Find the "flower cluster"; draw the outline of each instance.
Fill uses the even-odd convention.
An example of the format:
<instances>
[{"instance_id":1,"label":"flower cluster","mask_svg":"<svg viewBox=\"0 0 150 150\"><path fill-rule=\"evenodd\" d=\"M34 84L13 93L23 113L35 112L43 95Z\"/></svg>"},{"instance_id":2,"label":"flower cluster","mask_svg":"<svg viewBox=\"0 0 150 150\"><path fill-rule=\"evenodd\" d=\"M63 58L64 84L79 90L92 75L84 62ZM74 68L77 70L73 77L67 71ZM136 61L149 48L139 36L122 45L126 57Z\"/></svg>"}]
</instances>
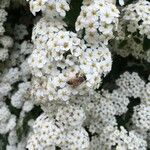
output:
<instances>
[{"instance_id":1,"label":"flower cluster","mask_svg":"<svg viewBox=\"0 0 150 150\"><path fill-rule=\"evenodd\" d=\"M62 106L58 107L58 112L55 113L52 119L48 114L44 113L38 117L34 124L33 128L33 132L29 137L27 148L31 150L34 149L45 149L49 147L56 146L58 146L65 150L74 149L87 149L89 145L89 139L88 134L82 126L82 124L85 118L85 115L83 109L77 106L71 105L67 106Z\"/></svg>"},{"instance_id":2,"label":"flower cluster","mask_svg":"<svg viewBox=\"0 0 150 150\"><path fill-rule=\"evenodd\" d=\"M147 0L138 0L134 1L124 0L53 0L0 0L0 136L0 145L1 149L12 150L56 150L60 149L65 150L145 150L150 149L150 71L149 67L150 57L150 33L149 26L150 2Z\"/></svg>"},{"instance_id":3,"label":"flower cluster","mask_svg":"<svg viewBox=\"0 0 150 150\"><path fill-rule=\"evenodd\" d=\"M13 45L13 41L12 38L8 37L10 36L5 36L4 33L5 32L4 23L5 22L7 18L6 19L7 15L7 12L5 11L5 7L7 7L8 3L7 5L7 1L9 3L7 0L6 3L4 1L2 5L0 2L0 61L5 61L8 57L9 47L10 49Z\"/></svg>"},{"instance_id":4,"label":"flower cluster","mask_svg":"<svg viewBox=\"0 0 150 150\"><path fill-rule=\"evenodd\" d=\"M127 5L122 11L122 16L120 19L119 26L117 31L118 33L118 37L117 35L115 43L116 42L114 50L117 54L123 56L121 57L126 57L130 55L131 55L137 59L142 59L148 61L146 62L150 62L149 58L150 54L150 51L148 47L146 50L145 50L142 44L145 43L145 40L148 40L150 31L149 28L149 21L150 23L149 16L150 12L149 10L150 2L149 2L146 0L139 0L139 1L133 4Z\"/></svg>"},{"instance_id":5,"label":"flower cluster","mask_svg":"<svg viewBox=\"0 0 150 150\"><path fill-rule=\"evenodd\" d=\"M146 150L146 145L147 147L146 141L142 139L142 137L133 131L131 131L128 133L125 128L121 126L119 131L116 127L108 126L103 130L103 131L100 137L94 138L93 141L92 146L96 148L99 148L95 146L98 146L96 142L96 145L94 145L95 140L99 139L99 144L101 148L102 149L106 149L111 150L113 146L114 148L115 146L116 150L125 150L129 149L134 150Z\"/></svg>"},{"instance_id":6,"label":"flower cluster","mask_svg":"<svg viewBox=\"0 0 150 150\"><path fill-rule=\"evenodd\" d=\"M125 95L128 97L140 98L141 102L140 105L135 106L134 108L134 112L132 117L132 121L135 126L134 128L139 131L143 132L147 133L146 132L150 130L150 111L150 100L149 87L149 83L150 82L146 83L140 78L138 74L134 72L131 74L128 72L126 72L122 75L121 75L120 79L116 80L117 85L118 85L124 94ZM128 76L131 79L127 79ZM125 89L126 87L126 91Z\"/></svg>"},{"instance_id":7,"label":"flower cluster","mask_svg":"<svg viewBox=\"0 0 150 150\"><path fill-rule=\"evenodd\" d=\"M3 34L5 30L3 26L3 24L6 20L7 13L4 9L0 9L0 35L4 35Z\"/></svg>"},{"instance_id":8,"label":"flower cluster","mask_svg":"<svg viewBox=\"0 0 150 150\"><path fill-rule=\"evenodd\" d=\"M96 46L91 46L85 43L85 41L78 38L76 34L65 29L65 24L61 21L57 20L52 22L43 17L36 25L33 30L32 38L34 45L34 50L28 60L28 62L31 68L32 73L34 76L32 79L32 93L34 98L38 103L42 103L47 101L58 100L68 101L71 95L78 95L76 94L82 95L87 92L92 90L98 88L101 82L101 76L107 74L111 69L111 65L112 63L111 58L111 54L108 49L104 44L100 44Z\"/></svg>"},{"instance_id":9,"label":"flower cluster","mask_svg":"<svg viewBox=\"0 0 150 150\"><path fill-rule=\"evenodd\" d=\"M141 93L141 92L143 89L145 85L145 83L139 76L136 72L134 72L131 74L128 72L124 72L126 73L122 74L118 80L116 80L116 83L121 89L124 94L129 97L133 97L135 98L140 97Z\"/></svg>"},{"instance_id":10,"label":"flower cluster","mask_svg":"<svg viewBox=\"0 0 150 150\"><path fill-rule=\"evenodd\" d=\"M142 105L139 105L135 107L134 108L134 112L133 117L132 119L138 129L139 127L140 129L145 131L146 129L146 131L150 130L150 105L146 106L148 105L140 104Z\"/></svg>"},{"instance_id":11,"label":"flower cluster","mask_svg":"<svg viewBox=\"0 0 150 150\"><path fill-rule=\"evenodd\" d=\"M29 96L30 96L29 92L30 86L30 82L22 82L24 83L20 83L18 86L18 91L12 95L11 100L11 104L15 107L19 109L22 108L25 112L29 112L33 107L33 102L31 101Z\"/></svg>"},{"instance_id":12,"label":"flower cluster","mask_svg":"<svg viewBox=\"0 0 150 150\"><path fill-rule=\"evenodd\" d=\"M76 30L77 32L81 30L85 29L85 34L84 38L87 42L95 45L100 42L102 42L107 45L109 40L113 38L114 37L113 32L117 30L117 26L118 22L119 12L115 5L110 2L104 0L98 1L100 0L93 0L93 1L90 5L84 5L81 7L81 11L79 17L77 18L76 25ZM85 4L85 2L83 3Z\"/></svg>"},{"instance_id":13,"label":"flower cluster","mask_svg":"<svg viewBox=\"0 0 150 150\"><path fill-rule=\"evenodd\" d=\"M7 150L24 150L26 144L26 140L24 139L20 141L19 141L16 131L16 129L14 129L10 131L8 137L8 145L6 147Z\"/></svg>"},{"instance_id":14,"label":"flower cluster","mask_svg":"<svg viewBox=\"0 0 150 150\"><path fill-rule=\"evenodd\" d=\"M25 40L24 38L28 33L25 25L16 25L14 29L11 29L11 25L13 28L13 26L9 21L11 20L6 21L6 16L7 14L5 10L6 7L9 7L9 0L2 0L0 3L0 59L0 113L1 114L0 121L0 134L8 140L8 143L5 143L5 148L1 145L2 149L13 150L17 150L15 149L21 150L25 149L26 144L26 140L25 136L21 141L18 138L17 132L22 125L23 124L26 112L30 112L33 107L33 103L30 98L30 95L28 90L30 89L30 82L28 81L30 77L31 72L30 74L29 68L27 62L27 57L32 51L33 46L30 42ZM11 30L11 33L8 32L8 30ZM13 36L13 40L10 36L10 35ZM4 25L4 22L7 24Z\"/></svg>"},{"instance_id":15,"label":"flower cluster","mask_svg":"<svg viewBox=\"0 0 150 150\"><path fill-rule=\"evenodd\" d=\"M127 31L131 33L133 33L137 31L138 30L141 35L146 35L148 39L149 37L150 39L149 35L150 31L149 26L150 19L149 18L150 12L149 8L150 6L150 2L149 2L145 0L139 0L139 2L136 2L138 3L128 5L123 11L124 13L123 19L128 22L127 27Z\"/></svg>"},{"instance_id":16,"label":"flower cluster","mask_svg":"<svg viewBox=\"0 0 150 150\"><path fill-rule=\"evenodd\" d=\"M92 135L92 139L90 143L90 149L96 150L97 149L111 149L115 146L116 150L125 149L130 149L132 150L137 149L137 150L141 149L146 150L147 144L146 140L148 137L149 126L150 121L149 114L149 106L148 102L143 98L143 94L147 96L147 99L150 98L148 94L145 90L149 83L146 84L139 76L138 74L134 72L131 74L128 72L124 72L116 82L119 88L110 92L103 90L102 94L98 93L94 93L94 95L89 96L89 98L83 96L81 99L77 98L72 100L72 102L80 104L85 110L87 116L87 120L85 120L85 125L89 130ZM128 127L127 126L127 130L123 127L118 128L117 126L118 124L116 116L121 116L127 113L128 109L128 105L132 102L128 99L132 97L137 98L137 97L141 99L141 104L134 107L134 111L133 115L131 119L133 124ZM126 90L128 89L132 92ZM137 91L137 93L134 92Z\"/></svg>"},{"instance_id":17,"label":"flower cluster","mask_svg":"<svg viewBox=\"0 0 150 150\"><path fill-rule=\"evenodd\" d=\"M5 104L6 103L1 102L0 105L0 115L1 113L0 117L1 115L0 120L0 134L5 134L14 128L16 124L16 116L11 114L8 108Z\"/></svg>"},{"instance_id":18,"label":"flower cluster","mask_svg":"<svg viewBox=\"0 0 150 150\"><path fill-rule=\"evenodd\" d=\"M70 8L69 7L70 0L26 0L29 1L30 5L30 9L33 14L36 15L37 12L42 11L42 13L43 13L48 17L53 18L61 16L64 17L66 15L66 11L69 11Z\"/></svg>"},{"instance_id":19,"label":"flower cluster","mask_svg":"<svg viewBox=\"0 0 150 150\"><path fill-rule=\"evenodd\" d=\"M33 149L48 149L49 147L58 146L64 149L87 149L89 146L89 136L85 129L82 126L83 122L85 119L85 113L83 108L73 102L73 104L69 104L69 101L81 95L88 94L93 94L94 90L98 88L101 82L102 75L106 75L111 69L112 60L111 59L111 54L105 44L101 43L97 43L96 45L92 45L80 37L75 33L66 30L66 24L58 16L52 21L42 9L46 9L44 2L42 6L39 10L42 10L43 16L37 23L33 28L32 39L34 45L34 49L28 60L29 65L33 76L31 83L31 95L36 103L40 104L44 112L35 122L32 133L28 141L27 148L32 150ZM107 5L103 6L107 8ZM54 4L57 6L57 3ZM117 14L116 20L118 16Z\"/></svg>"}]
</instances>

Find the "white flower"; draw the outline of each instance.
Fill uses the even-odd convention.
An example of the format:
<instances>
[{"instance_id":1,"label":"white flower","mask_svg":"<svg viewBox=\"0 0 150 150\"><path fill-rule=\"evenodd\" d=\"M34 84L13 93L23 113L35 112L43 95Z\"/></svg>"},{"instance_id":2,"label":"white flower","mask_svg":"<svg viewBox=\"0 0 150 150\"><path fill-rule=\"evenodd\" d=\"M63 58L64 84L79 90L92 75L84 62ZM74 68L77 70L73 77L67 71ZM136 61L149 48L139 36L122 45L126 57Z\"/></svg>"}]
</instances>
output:
<instances>
[{"instance_id":1,"label":"white flower","mask_svg":"<svg viewBox=\"0 0 150 150\"><path fill-rule=\"evenodd\" d=\"M57 12L59 12L62 17L63 15L63 18L66 14L66 10L67 12L69 10L69 6L67 2L63 0L62 0L58 2L56 2L56 8Z\"/></svg>"},{"instance_id":2,"label":"white flower","mask_svg":"<svg viewBox=\"0 0 150 150\"><path fill-rule=\"evenodd\" d=\"M111 15L111 10L108 6L108 9L107 7L101 15L100 16L103 23L104 21L108 24L110 24L113 20L114 17Z\"/></svg>"},{"instance_id":3,"label":"white flower","mask_svg":"<svg viewBox=\"0 0 150 150\"><path fill-rule=\"evenodd\" d=\"M71 91L67 88L62 88L64 89L59 89L58 92L58 97L64 101L65 101L69 100L70 96L69 98L70 92Z\"/></svg>"},{"instance_id":4,"label":"white flower","mask_svg":"<svg viewBox=\"0 0 150 150\"><path fill-rule=\"evenodd\" d=\"M112 32L113 26L114 25L109 24L104 23L106 22L102 22L100 28L99 26L99 31L105 34L112 34L110 33L114 34Z\"/></svg>"}]
</instances>

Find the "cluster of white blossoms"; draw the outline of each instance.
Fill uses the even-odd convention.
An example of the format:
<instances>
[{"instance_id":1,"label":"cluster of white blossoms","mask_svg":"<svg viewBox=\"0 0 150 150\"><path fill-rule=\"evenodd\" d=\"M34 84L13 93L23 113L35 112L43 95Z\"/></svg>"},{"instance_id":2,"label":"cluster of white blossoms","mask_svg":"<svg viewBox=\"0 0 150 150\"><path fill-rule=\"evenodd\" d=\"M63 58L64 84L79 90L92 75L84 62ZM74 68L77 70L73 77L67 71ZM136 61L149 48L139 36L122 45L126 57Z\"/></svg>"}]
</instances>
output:
<instances>
[{"instance_id":1,"label":"cluster of white blossoms","mask_svg":"<svg viewBox=\"0 0 150 150\"><path fill-rule=\"evenodd\" d=\"M0 103L0 117L1 115L0 120L0 134L6 134L7 133L15 127L16 123L16 116L12 114L11 113L8 108L8 107L5 103L1 102Z\"/></svg>"},{"instance_id":2,"label":"cluster of white blossoms","mask_svg":"<svg viewBox=\"0 0 150 150\"><path fill-rule=\"evenodd\" d=\"M10 64L11 60L10 58L10 60L6 60L7 63L4 70L2 71L0 79L0 112L1 116L0 123L0 130L1 134L5 134L12 131L12 130L16 130L16 127L20 121L19 119L16 122L16 118L15 114L11 114L10 109L9 111L10 107L12 107L22 110L21 111L21 116L25 113L31 111L31 108L32 110L34 104L30 98L29 90L30 88L30 82L28 82L29 77L29 73L27 67L25 70L24 67L26 67L27 62L22 62L20 65L20 62L15 64L16 66L17 67L13 67L13 63ZM5 102L9 101L8 100L9 99L11 100L9 105L11 106L9 107ZM17 88L17 84L19 83L18 88L18 90L14 90L14 84ZM24 47L23 46L22 51L26 48ZM16 59L18 58L12 57L12 59ZM23 118L22 116L20 119L22 120Z\"/></svg>"},{"instance_id":3,"label":"cluster of white blossoms","mask_svg":"<svg viewBox=\"0 0 150 150\"><path fill-rule=\"evenodd\" d=\"M97 150L102 150L106 149L111 150L114 148L117 150L146 150L148 142L148 133L150 125L149 108L148 102L144 98L144 94L149 101L150 95L144 89L150 84L148 83L146 84L139 76L138 74L134 72L131 74L128 72L124 72L116 82L119 88L110 92L102 89L102 93L94 92L94 95L89 95L77 96L71 97L70 104L63 104L59 102L60 101L41 105L44 112L35 122L33 128L33 132L29 136L29 140L27 146L28 150L37 149L48 149L52 148L55 149L55 146L68 150L76 149ZM141 99L141 104L134 107L133 115L131 118L133 125L125 128L123 127L118 128L118 121L116 116L120 116L125 115L128 111L128 106L132 97ZM125 88L132 90L130 91L125 91ZM142 86L138 84L142 82ZM84 130L87 129L88 133ZM76 140L76 135L77 137L78 140ZM129 78L127 81L127 76ZM137 91L137 93L134 92Z\"/></svg>"},{"instance_id":4,"label":"cluster of white blossoms","mask_svg":"<svg viewBox=\"0 0 150 150\"><path fill-rule=\"evenodd\" d=\"M30 112L34 105L30 97L29 91L30 87L30 82L28 81L30 78L31 73L30 73L27 61L27 56L32 52L33 46L30 42L25 40L24 37L28 34L25 26L23 25L16 25L12 32L13 40L10 36L6 35L8 34L7 28L11 28L11 24L7 24L6 20L6 16L7 14L5 11L6 7L9 7L10 1L8 0L1 0L0 3L0 59L0 117L0 134L5 137L8 141L8 144L6 143L5 142L6 150L24 150L26 145L26 138L22 139L19 141L17 136L16 133L18 129L21 125L21 128L24 120L25 114L25 113ZM2 145L1 144L2 149L5 149ZM18 110L20 110L16 113L14 112ZM4 25L4 22L6 22L6 25Z\"/></svg>"},{"instance_id":5,"label":"cluster of white blossoms","mask_svg":"<svg viewBox=\"0 0 150 150\"><path fill-rule=\"evenodd\" d=\"M51 117L47 114L44 113L38 117L34 124L33 128L33 132L29 137L27 147L29 150L36 149L43 149L43 150L49 147L56 146L58 146L65 150L76 149L87 149L89 145L89 138L88 134L84 128L83 129L82 124L85 119L85 114L82 108L78 106L72 105L69 105L65 106L58 106L58 111L55 113L53 113L54 117Z\"/></svg>"},{"instance_id":6,"label":"cluster of white blossoms","mask_svg":"<svg viewBox=\"0 0 150 150\"><path fill-rule=\"evenodd\" d=\"M70 8L69 7L70 0L26 0L29 1L30 7L30 9L34 16L35 15L37 14L35 13L42 11L43 14L49 18L62 17L64 17L66 15L66 11L69 11Z\"/></svg>"},{"instance_id":7,"label":"cluster of white blossoms","mask_svg":"<svg viewBox=\"0 0 150 150\"><path fill-rule=\"evenodd\" d=\"M117 30L119 12L116 6L109 1L109 2L105 0L98 1L100 0L93 0L88 6L85 2L83 6L82 5L80 14L78 17L75 25L76 29L77 32L82 30L85 29L85 34L84 38L87 42L92 44L95 45L101 42L107 45L109 40L113 38L114 38L113 32Z\"/></svg>"},{"instance_id":8,"label":"cluster of white blossoms","mask_svg":"<svg viewBox=\"0 0 150 150\"><path fill-rule=\"evenodd\" d=\"M60 100L67 101L71 98L69 97L77 94L82 95L94 89L98 88L101 82L101 76L107 74L111 70L111 66L112 62L111 55L108 48L103 44L93 45L88 44L83 40L77 37L77 34L70 31L66 31L65 26L66 26L64 22L58 19L51 21L45 17L41 18L33 29L32 40L34 44L34 49L31 55L28 60L29 65L30 65L33 76L32 81L32 87L31 92L36 102L41 103L46 102L47 100L51 101L56 100Z\"/></svg>"},{"instance_id":9,"label":"cluster of white blossoms","mask_svg":"<svg viewBox=\"0 0 150 150\"><path fill-rule=\"evenodd\" d=\"M53 0L51 5L49 0L45 3L40 3L41 7L35 11L36 6L37 1L30 1L30 10L35 12L42 11L43 16L33 28L32 39L34 46L33 51L28 60L29 65L32 73L31 86L31 96L36 103L41 105L44 112L35 122L33 127L33 131L29 137L27 147L29 150L38 149L49 149L56 146L66 150L81 149L89 149L89 136L87 131L82 127L83 123L86 118L84 110L85 109L80 106L82 103L77 104L73 102L69 102L79 97L80 100L87 95L93 94L95 89L99 88L101 81L101 77L106 75L111 69L112 61L110 52L103 42L99 42L96 44L92 44L86 40L81 38L77 34L67 30L66 25L60 18L60 16L64 16L61 11L59 16L54 17L54 13L48 16L47 4L49 8L54 7L54 11L58 11L56 2ZM104 2L104 10L107 10L107 7L115 11L113 17L107 23L113 27L117 25L117 19L119 15L119 12L114 5ZM101 16L98 16L97 22L100 22L99 17ZM106 116L106 112L100 117ZM101 11L99 7L97 11ZM105 101L103 106L105 109ZM100 34L104 36L104 33ZM113 23L115 18L115 23ZM109 122L108 119L105 120ZM33 7L32 3L35 7Z\"/></svg>"},{"instance_id":10,"label":"cluster of white blossoms","mask_svg":"<svg viewBox=\"0 0 150 150\"><path fill-rule=\"evenodd\" d=\"M8 145L6 147L7 150L24 150L25 144L26 144L25 140L23 140L19 141L17 135L16 130L14 129L10 131L8 137Z\"/></svg>"},{"instance_id":11,"label":"cluster of white blossoms","mask_svg":"<svg viewBox=\"0 0 150 150\"><path fill-rule=\"evenodd\" d=\"M0 35L4 35L3 34L5 30L5 27L4 29L3 25L6 20L7 12L6 13L5 9L0 9Z\"/></svg>"},{"instance_id":12,"label":"cluster of white blossoms","mask_svg":"<svg viewBox=\"0 0 150 150\"><path fill-rule=\"evenodd\" d=\"M143 104L148 105L150 105L150 82L148 82L144 87L142 90L142 92L140 97L143 103Z\"/></svg>"},{"instance_id":13,"label":"cluster of white blossoms","mask_svg":"<svg viewBox=\"0 0 150 150\"><path fill-rule=\"evenodd\" d=\"M116 82L119 87L124 94L125 95L128 97L140 98L141 102L140 104L134 107L134 112L132 117L132 121L135 126L138 130L138 131L145 132L149 131L150 129L150 86L150 82L146 83L140 78L138 74L134 72L131 74L128 72L126 72L122 75L121 75L120 79L116 80Z\"/></svg>"},{"instance_id":14,"label":"cluster of white blossoms","mask_svg":"<svg viewBox=\"0 0 150 150\"><path fill-rule=\"evenodd\" d=\"M94 150L95 149L105 149L112 150L114 147L117 150L146 150L146 145L147 145L145 140L143 140L141 136L136 133L135 132L134 130L129 132L123 127L121 125L120 129L117 129L117 127L109 126L107 126L103 131L99 137L94 137L91 144ZM99 141L99 143L96 142Z\"/></svg>"},{"instance_id":15,"label":"cluster of white blossoms","mask_svg":"<svg viewBox=\"0 0 150 150\"><path fill-rule=\"evenodd\" d=\"M127 27L127 31L131 33L133 33L137 31L138 30L141 35L146 35L148 39L149 38L150 32L149 26L150 18L149 19L150 12L149 8L150 6L150 2L149 2L146 0L139 0L137 3L128 5L125 9L124 7L123 14L124 12L123 20L128 22Z\"/></svg>"},{"instance_id":16,"label":"cluster of white blossoms","mask_svg":"<svg viewBox=\"0 0 150 150\"><path fill-rule=\"evenodd\" d=\"M146 95L147 92L142 89L147 87L149 83L146 84L138 75L138 74L134 72L131 75L129 72L125 72L116 82L118 84L119 88L115 90L111 93L107 91L103 91L102 95L95 93L95 96L89 97L89 101L85 98L81 99L83 107L86 111L87 118L86 125L92 135L90 143L90 149L95 150L103 150L105 149L112 150L113 148L117 150L146 150L147 146L149 140L148 133L150 129L150 106L148 103L148 98L150 98L150 95L147 95L147 101L144 99L142 99L143 95ZM133 125L131 125L125 129L124 127L120 127L120 129L117 127L118 123L116 116L120 116L125 114L128 110L128 106L130 103L129 98L134 97L136 94L135 98L140 98L142 103L134 107L134 111L131 119ZM133 92L132 95L129 91L125 91L124 88L129 89ZM130 81L127 80L127 77L129 77ZM138 83L141 82L143 86ZM136 89L138 94L135 93ZM141 91L140 93L137 91Z\"/></svg>"},{"instance_id":17,"label":"cluster of white blossoms","mask_svg":"<svg viewBox=\"0 0 150 150\"><path fill-rule=\"evenodd\" d=\"M4 35L5 30L4 25L5 20L6 22L7 16L7 12L5 10L5 6L6 8L8 4L4 2L2 5L0 2L0 61L5 61L8 57L9 48L11 48L13 44L13 41L11 37L7 36Z\"/></svg>"},{"instance_id":18,"label":"cluster of white blossoms","mask_svg":"<svg viewBox=\"0 0 150 150\"><path fill-rule=\"evenodd\" d=\"M148 60L147 57L147 53L145 53L143 47L141 43L143 42L142 39L138 39L138 38L137 36L138 42L138 44L133 38L133 37L128 38L130 37L128 37L125 42L127 43L122 47L120 47L118 46L115 50L115 52L119 55L123 57L126 57L130 55L134 56L136 59L143 59ZM119 45L119 42L118 43Z\"/></svg>"},{"instance_id":19,"label":"cluster of white blossoms","mask_svg":"<svg viewBox=\"0 0 150 150\"><path fill-rule=\"evenodd\" d=\"M149 130L149 118L144 124L144 118L149 112L147 106L143 110L140 106L135 106L132 120L134 125L133 126L133 131L127 130L124 127L118 128L118 121L116 116L120 117L128 112L128 106L130 102L129 98L140 98L145 95L141 93L146 85L144 81L139 77L137 73L133 73L125 72L116 82L119 88L111 92L104 90L100 93L93 91L98 88L101 82L102 75L106 75L111 69L111 55L107 47L108 41L114 37L113 32L117 30L119 12L115 5L107 1L94 1L83 1L83 5L79 16L77 19L75 27L78 34L72 32L67 30L67 25L61 20L60 16L46 15L48 14L43 11L47 9L43 3L37 12L41 10L43 15L43 16L33 28L32 41L34 45L34 49L28 60L28 61L32 75L31 84L31 95L35 103L39 104L44 112L38 117L34 123L33 130L29 135L27 146L29 150L39 149L43 150L50 149L54 149L57 147L68 150L79 149L89 149L93 150L104 149L110 149L115 148L117 149L146 150L147 144L146 138L137 132L138 127L146 127L145 132ZM85 35L83 38L81 35L81 31L85 31ZM142 123L138 122L139 118L143 121ZM144 113L142 119L140 115Z\"/></svg>"},{"instance_id":20,"label":"cluster of white blossoms","mask_svg":"<svg viewBox=\"0 0 150 150\"><path fill-rule=\"evenodd\" d=\"M122 16L119 21L119 25L118 30L117 29L118 34L114 50L117 54L123 56L121 57L126 57L130 55L131 55L137 59L142 59L148 62L150 62L150 51L149 47L147 50L144 49L142 44L145 42L145 39L150 39L149 34L150 36L150 31L149 27L150 23L150 17L149 19L150 12L149 8L150 6L150 2L146 0L140 0L135 3L128 5L124 8L122 10ZM121 41L123 40L124 42ZM119 46L122 45L124 46Z\"/></svg>"},{"instance_id":21,"label":"cluster of white blossoms","mask_svg":"<svg viewBox=\"0 0 150 150\"><path fill-rule=\"evenodd\" d=\"M22 110L26 111L24 112L29 112L33 107L33 103L30 99L30 93L29 95L30 86L30 82L22 82L24 83L20 83L18 86L18 91L13 94L11 98L11 104L15 107L19 109L22 108Z\"/></svg>"},{"instance_id":22,"label":"cluster of white blossoms","mask_svg":"<svg viewBox=\"0 0 150 150\"><path fill-rule=\"evenodd\" d=\"M116 80L116 83L120 88L124 94L125 95L129 97L133 97L135 98L140 97L142 91L145 85L145 82L139 77L138 73L134 72L131 74L128 72L124 72L126 73L122 74L118 80Z\"/></svg>"},{"instance_id":23,"label":"cluster of white blossoms","mask_svg":"<svg viewBox=\"0 0 150 150\"><path fill-rule=\"evenodd\" d=\"M131 55L137 59L139 59L147 61L149 64L150 62L150 49L144 50L143 47L142 43L144 42L144 38L140 37L138 37L138 34L133 36L126 37L124 36L125 34L121 37L125 40L123 41L116 41L116 47L114 49L115 53L121 56L122 57L127 57ZM120 36L119 38L121 38Z\"/></svg>"},{"instance_id":24,"label":"cluster of white blossoms","mask_svg":"<svg viewBox=\"0 0 150 150\"><path fill-rule=\"evenodd\" d=\"M0 43L2 47L0 47L0 60L2 61L6 61L4 60L8 59L9 52L8 54L9 50L9 48L11 48L13 44L13 41L11 37L7 36L3 36L1 37L0 38Z\"/></svg>"},{"instance_id":25,"label":"cluster of white blossoms","mask_svg":"<svg viewBox=\"0 0 150 150\"><path fill-rule=\"evenodd\" d=\"M150 2L143 0L138 0L132 3L128 0L61 0L0 0L0 145L1 149L12 150L118 150L146 150L150 148L150 71L149 73L150 52L148 43L150 38L149 20L150 10ZM132 62L137 64L136 68L132 71ZM147 61L140 62L139 60L132 59L131 55L137 59L142 59ZM116 57L116 53L127 58ZM112 56L114 59L114 66L112 66ZM112 72L106 77L113 67ZM129 69L132 73L128 72ZM8 10L8 13L4 10Z\"/></svg>"},{"instance_id":26,"label":"cluster of white blossoms","mask_svg":"<svg viewBox=\"0 0 150 150\"><path fill-rule=\"evenodd\" d=\"M136 127L141 129L142 130L146 131L150 130L150 105L146 105L142 104L140 105L135 107L134 110L133 119L132 119L136 126Z\"/></svg>"}]
</instances>

